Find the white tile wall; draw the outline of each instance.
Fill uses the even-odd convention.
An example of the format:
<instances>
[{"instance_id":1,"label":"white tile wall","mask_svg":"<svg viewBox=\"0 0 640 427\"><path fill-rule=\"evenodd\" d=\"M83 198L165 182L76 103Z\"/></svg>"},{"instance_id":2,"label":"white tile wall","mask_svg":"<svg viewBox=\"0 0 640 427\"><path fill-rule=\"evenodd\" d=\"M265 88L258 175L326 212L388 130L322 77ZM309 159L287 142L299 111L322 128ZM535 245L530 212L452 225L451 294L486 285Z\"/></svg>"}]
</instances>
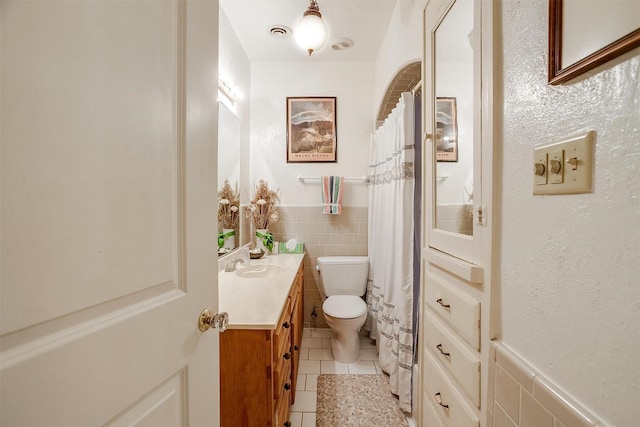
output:
<instances>
[{"instance_id":1,"label":"white tile wall","mask_svg":"<svg viewBox=\"0 0 640 427\"><path fill-rule=\"evenodd\" d=\"M465 234L471 234L473 226L473 220L472 211L473 205L469 204L453 204L451 205L439 205L437 208L437 214L438 228L449 231Z\"/></svg>"},{"instance_id":2,"label":"white tile wall","mask_svg":"<svg viewBox=\"0 0 640 427\"><path fill-rule=\"evenodd\" d=\"M563 392L560 388L550 382L538 373L522 359L515 354L501 342L493 342L490 354L490 381L488 393L489 401L493 401L493 412L489 412L489 420L493 420L493 427L605 427L589 411Z\"/></svg>"}]
</instances>

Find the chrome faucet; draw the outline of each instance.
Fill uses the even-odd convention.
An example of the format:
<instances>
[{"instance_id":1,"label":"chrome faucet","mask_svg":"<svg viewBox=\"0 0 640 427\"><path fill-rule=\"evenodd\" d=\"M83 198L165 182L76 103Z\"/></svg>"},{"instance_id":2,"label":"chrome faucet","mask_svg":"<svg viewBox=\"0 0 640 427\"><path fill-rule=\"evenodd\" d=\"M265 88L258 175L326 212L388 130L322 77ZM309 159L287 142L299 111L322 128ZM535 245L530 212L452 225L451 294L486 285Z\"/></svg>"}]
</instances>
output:
<instances>
[{"instance_id":1,"label":"chrome faucet","mask_svg":"<svg viewBox=\"0 0 640 427\"><path fill-rule=\"evenodd\" d=\"M249 250L246 246L241 248L235 253L239 256L234 257L229 261L225 264L224 272L232 272L236 270L239 263L247 265L250 263L250 255Z\"/></svg>"},{"instance_id":2,"label":"chrome faucet","mask_svg":"<svg viewBox=\"0 0 640 427\"><path fill-rule=\"evenodd\" d=\"M244 264L244 260L240 258L236 257L226 263L224 272L232 272L236 270L237 268L238 263L240 263Z\"/></svg>"}]
</instances>

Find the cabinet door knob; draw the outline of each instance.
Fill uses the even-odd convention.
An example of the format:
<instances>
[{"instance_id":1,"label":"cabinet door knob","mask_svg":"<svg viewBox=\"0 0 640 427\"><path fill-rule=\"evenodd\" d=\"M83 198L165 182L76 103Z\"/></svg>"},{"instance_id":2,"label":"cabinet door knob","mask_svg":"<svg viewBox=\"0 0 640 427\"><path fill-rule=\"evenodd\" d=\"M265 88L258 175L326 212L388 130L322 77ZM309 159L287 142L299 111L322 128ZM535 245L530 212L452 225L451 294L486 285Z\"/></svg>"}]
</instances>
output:
<instances>
[{"instance_id":1,"label":"cabinet door knob","mask_svg":"<svg viewBox=\"0 0 640 427\"><path fill-rule=\"evenodd\" d=\"M291 384L287 383L284 384L284 389L288 391L289 390L291 389Z\"/></svg>"},{"instance_id":2,"label":"cabinet door knob","mask_svg":"<svg viewBox=\"0 0 640 427\"><path fill-rule=\"evenodd\" d=\"M291 358L291 354L292 353L288 352L283 355L283 356L285 360L289 360Z\"/></svg>"},{"instance_id":3,"label":"cabinet door knob","mask_svg":"<svg viewBox=\"0 0 640 427\"><path fill-rule=\"evenodd\" d=\"M285 427L291 427L291 423L290 421L286 421L283 425Z\"/></svg>"},{"instance_id":4,"label":"cabinet door knob","mask_svg":"<svg viewBox=\"0 0 640 427\"><path fill-rule=\"evenodd\" d=\"M295 345L294 348L295 351L298 351L299 350L299 346L297 345Z\"/></svg>"},{"instance_id":5,"label":"cabinet door knob","mask_svg":"<svg viewBox=\"0 0 640 427\"><path fill-rule=\"evenodd\" d=\"M290 322L286 321L283 323L283 327L286 328L290 328L291 325Z\"/></svg>"}]
</instances>

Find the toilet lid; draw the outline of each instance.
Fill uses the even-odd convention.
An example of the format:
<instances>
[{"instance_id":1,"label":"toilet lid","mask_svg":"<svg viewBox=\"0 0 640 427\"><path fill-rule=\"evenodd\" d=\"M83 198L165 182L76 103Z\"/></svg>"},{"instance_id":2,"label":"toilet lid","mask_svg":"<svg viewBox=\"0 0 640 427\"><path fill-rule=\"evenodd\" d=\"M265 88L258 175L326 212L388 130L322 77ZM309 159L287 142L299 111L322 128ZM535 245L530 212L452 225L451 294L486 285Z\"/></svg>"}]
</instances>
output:
<instances>
[{"instance_id":1,"label":"toilet lid","mask_svg":"<svg viewBox=\"0 0 640 427\"><path fill-rule=\"evenodd\" d=\"M332 317L339 318L348 319L360 317L366 313L367 309L366 303L360 297L351 295L333 295L326 299L322 306L324 313Z\"/></svg>"}]
</instances>

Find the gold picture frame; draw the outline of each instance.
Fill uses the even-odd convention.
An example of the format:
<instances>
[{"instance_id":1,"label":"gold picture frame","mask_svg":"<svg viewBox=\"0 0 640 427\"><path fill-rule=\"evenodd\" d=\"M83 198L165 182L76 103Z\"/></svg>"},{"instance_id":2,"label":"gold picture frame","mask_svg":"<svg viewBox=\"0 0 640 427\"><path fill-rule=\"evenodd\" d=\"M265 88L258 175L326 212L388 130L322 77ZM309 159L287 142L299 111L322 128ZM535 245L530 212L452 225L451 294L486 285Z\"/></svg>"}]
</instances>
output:
<instances>
[{"instance_id":1,"label":"gold picture frame","mask_svg":"<svg viewBox=\"0 0 640 427\"><path fill-rule=\"evenodd\" d=\"M286 144L287 156L287 163L322 162L337 162L337 148L336 97L287 97L287 114L286 118L287 130L287 140Z\"/></svg>"}]
</instances>

